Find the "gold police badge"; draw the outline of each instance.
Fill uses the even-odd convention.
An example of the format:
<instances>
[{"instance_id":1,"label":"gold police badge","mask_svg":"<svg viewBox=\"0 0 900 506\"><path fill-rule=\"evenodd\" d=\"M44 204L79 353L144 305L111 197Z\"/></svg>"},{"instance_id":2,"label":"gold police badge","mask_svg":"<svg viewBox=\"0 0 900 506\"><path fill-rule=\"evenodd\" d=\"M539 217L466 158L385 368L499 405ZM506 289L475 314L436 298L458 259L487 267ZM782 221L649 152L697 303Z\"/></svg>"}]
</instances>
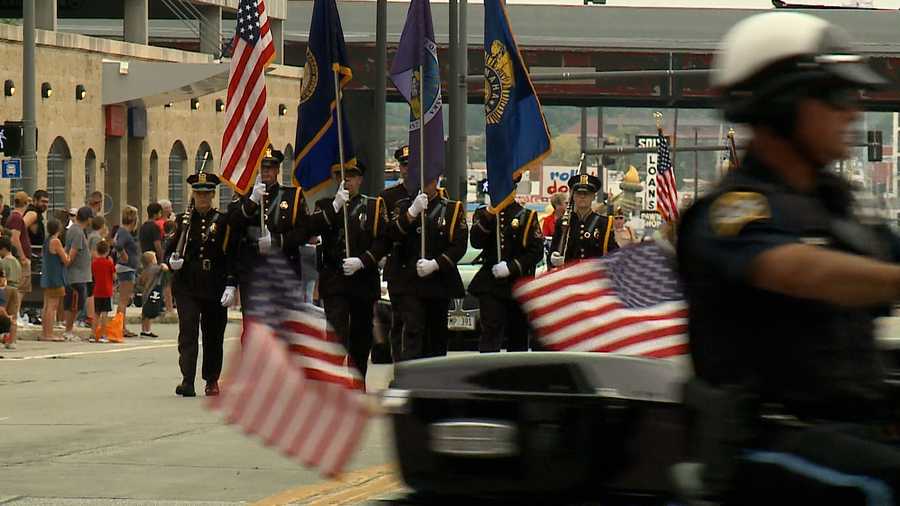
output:
<instances>
[{"instance_id":1,"label":"gold police badge","mask_svg":"<svg viewBox=\"0 0 900 506\"><path fill-rule=\"evenodd\" d=\"M486 119L488 124L497 124L501 121L509 100L511 87L515 86L512 59L505 45L500 40L493 40L490 50L485 53L485 74L484 99Z\"/></svg>"},{"instance_id":2,"label":"gold police badge","mask_svg":"<svg viewBox=\"0 0 900 506\"><path fill-rule=\"evenodd\" d=\"M741 191L732 191L722 195L715 200L710 207L709 218L711 225L716 234L723 236L736 236L748 224L755 221L769 219L771 215L768 200L761 193Z\"/></svg>"},{"instance_id":3,"label":"gold police badge","mask_svg":"<svg viewBox=\"0 0 900 506\"><path fill-rule=\"evenodd\" d=\"M306 53L306 63L305 65L302 79L300 99L300 104L304 103L310 99L314 93L318 83L319 73L317 63L314 56L307 46Z\"/></svg>"}]
</instances>

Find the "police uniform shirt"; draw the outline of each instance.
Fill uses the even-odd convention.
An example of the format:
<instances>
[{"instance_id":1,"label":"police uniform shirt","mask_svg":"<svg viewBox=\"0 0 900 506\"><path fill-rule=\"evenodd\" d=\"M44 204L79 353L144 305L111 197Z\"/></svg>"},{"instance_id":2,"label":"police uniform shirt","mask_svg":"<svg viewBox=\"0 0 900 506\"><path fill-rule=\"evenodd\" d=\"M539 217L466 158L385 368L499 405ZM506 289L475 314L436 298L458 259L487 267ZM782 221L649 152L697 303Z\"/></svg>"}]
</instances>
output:
<instances>
[{"instance_id":1,"label":"police uniform shirt","mask_svg":"<svg viewBox=\"0 0 900 506\"><path fill-rule=\"evenodd\" d=\"M187 290L197 297L219 300L226 286L236 286L236 255L232 254L235 238L228 216L212 208L204 215L195 209L189 220L185 220L185 213L178 214L176 221L175 240L171 241L164 256L168 259L174 252L186 221L190 223L183 256L184 263L181 269L175 272L173 285L176 291Z\"/></svg>"},{"instance_id":2,"label":"police uniform shirt","mask_svg":"<svg viewBox=\"0 0 900 506\"><path fill-rule=\"evenodd\" d=\"M881 409L883 377L874 342L874 316L887 308L849 308L768 292L751 286L749 278L754 261L763 253L787 244L808 244L886 260L896 259L897 239L863 225L851 215L849 191L837 177L821 173L817 190L806 194L790 189L751 155L742 164L740 170L729 173L716 191L698 201L683 215L677 244L679 266L689 303L690 346L696 374L714 385L749 383L767 401L781 403L795 416L838 419L872 416Z\"/></svg>"},{"instance_id":3,"label":"police uniform shirt","mask_svg":"<svg viewBox=\"0 0 900 506\"><path fill-rule=\"evenodd\" d=\"M470 236L472 247L483 250L483 264L472 280L468 288L473 295L488 293L507 298L511 293L511 288L515 281L523 276L532 276L543 252L543 236L536 212L525 208L515 201L492 218L488 216L489 212L487 207L480 207L474 213ZM507 262L510 273L510 277L499 279L494 277L492 271L493 266L498 263L496 226L499 220L501 228L500 243L502 252L500 259Z\"/></svg>"},{"instance_id":4,"label":"police uniform shirt","mask_svg":"<svg viewBox=\"0 0 900 506\"><path fill-rule=\"evenodd\" d=\"M574 211L570 217L570 225L567 230L568 238L565 257L566 262L583 259L599 257L618 249L613 232L612 218L592 211L582 219ZM564 228L562 224L566 217L561 217L555 225L555 233L551 242L551 253L561 251L563 241L562 234Z\"/></svg>"}]
</instances>

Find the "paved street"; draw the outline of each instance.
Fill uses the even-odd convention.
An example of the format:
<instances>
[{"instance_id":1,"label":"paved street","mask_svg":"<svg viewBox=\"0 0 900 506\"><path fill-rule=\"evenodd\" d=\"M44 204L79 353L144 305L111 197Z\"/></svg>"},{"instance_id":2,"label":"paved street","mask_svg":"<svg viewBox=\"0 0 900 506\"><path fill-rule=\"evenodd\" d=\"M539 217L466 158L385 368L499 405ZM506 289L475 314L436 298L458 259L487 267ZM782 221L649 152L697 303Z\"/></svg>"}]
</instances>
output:
<instances>
[{"instance_id":1,"label":"paved street","mask_svg":"<svg viewBox=\"0 0 900 506\"><path fill-rule=\"evenodd\" d=\"M175 325L156 325L159 340L132 339L121 345L108 344L20 342L17 351L0 350L0 500L0 504L162 504L193 503L228 504L266 500L262 504L355 504L400 487L387 464L392 456L382 420L370 424L363 445L342 482L329 482L242 435L238 430L222 424L215 414L202 408L203 398L183 399L172 393L179 379ZM226 350L235 348L239 326L231 323L227 332ZM372 374L375 383L386 384L389 367L377 366Z\"/></svg>"}]
</instances>

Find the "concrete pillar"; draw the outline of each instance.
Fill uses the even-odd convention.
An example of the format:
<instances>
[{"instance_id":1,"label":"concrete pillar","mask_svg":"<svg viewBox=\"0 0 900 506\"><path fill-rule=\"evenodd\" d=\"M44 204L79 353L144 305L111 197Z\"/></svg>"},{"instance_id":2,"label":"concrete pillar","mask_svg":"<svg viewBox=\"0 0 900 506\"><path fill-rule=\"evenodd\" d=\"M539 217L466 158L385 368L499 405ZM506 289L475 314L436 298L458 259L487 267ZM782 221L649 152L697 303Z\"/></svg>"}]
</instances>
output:
<instances>
[{"instance_id":1,"label":"concrete pillar","mask_svg":"<svg viewBox=\"0 0 900 506\"><path fill-rule=\"evenodd\" d=\"M149 0L124 0L124 41L146 45L149 43Z\"/></svg>"},{"instance_id":2,"label":"concrete pillar","mask_svg":"<svg viewBox=\"0 0 900 506\"><path fill-rule=\"evenodd\" d=\"M35 12L36 16L35 20L37 29L53 31L57 30L57 0L35 0Z\"/></svg>"},{"instance_id":3,"label":"concrete pillar","mask_svg":"<svg viewBox=\"0 0 900 506\"><path fill-rule=\"evenodd\" d=\"M204 5L196 5L200 13L199 19L200 23L200 52L220 56L222 48L221 34L222 30L222 10L220 6Z\"/></svg>"},{"instance_id":4,"label":"concrete pillar","mask_svg":"<svg viewBox=\"0 0 900 506\"><path fill-rule=\"evenodd\" d=\"M127 175L124 179L127 190L125 202L138 208L139 212L139 216L143 216L146 205L146 193L148 192L147 163L149 156L145 152L146 139L129 137L127 140Z\"/></svg>"},{"instance_id":5,"label":"concrete pillar","mask_svg":"<svg viewBox=\"0 0 900 506\"><path fill-rule=\"evenodd\" d=\"M122 204L126 191L127 180L125 176L127 172L127 152L128 145L127 138L119 137L107 137L105 146L106 168L104 182L104 191L111 199L113 204L112 209L107 217L109 225L120 223Z\"/></svg>"},{"instance_id":6,"label":"concrete pillar","mask_svg":"<svg viewBox=\"0 0 900 506\"><path fill-rule=\"evenodd\" d=\"M274 63L279 64L284 64L284 32L283 28L284 20L269 18L271 32L276 53Z\"/></svg>"}]
</instances>

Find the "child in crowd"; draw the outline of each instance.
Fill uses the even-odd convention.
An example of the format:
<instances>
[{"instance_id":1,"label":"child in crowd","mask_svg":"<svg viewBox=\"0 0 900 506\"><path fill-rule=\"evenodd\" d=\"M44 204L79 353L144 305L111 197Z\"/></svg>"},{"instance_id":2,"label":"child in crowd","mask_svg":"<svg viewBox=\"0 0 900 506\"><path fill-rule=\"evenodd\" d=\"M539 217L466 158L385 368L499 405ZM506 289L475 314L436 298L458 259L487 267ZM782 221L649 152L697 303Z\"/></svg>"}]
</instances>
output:
<instances>
[{"instance_id":1,"label":"child in crowd","mask_svg":"<svg viewBox=\"0 0 900 506\"><path fill-rule=\"evenodd\" d=\"M115 266L111 258L109 258L110 246L105 239L97 243L92 261L92 272L94 283L94 302L93 335L97 337L98 329L104 329L108 319L108 314L111 310L111 299L113 295L113 282L115 275ZM107 336L101 334L97 342L108 342Z\"/></svg>"},{"instance_id":2,"label":"child in crowd","mask_svg":"<svg viewBox=\"0 0 900 506\"><path fill-rule=\"evenodd\" d=\"M62 230L61 222L52 217L46 224L46 239L43 246L42 257L41 288L43 288L42 341L66 341L63 337L53 335L53 329L57 319L57 312L59 308L61 299L65 294L65 267L69 262L69 257L59 237Z\"/></svg>"},{"instance_id":3,"label":"child in crowd","mask_svg":"<svg viewBox=\"0 0 900 506\"><path fill-rule=\"evenodd\" d=\"M156 257L156 253L152 251L147 251L142 254L141 258L142 270L138 282L142 292L142 326L141 337L156 338L159 336L151 332L151 324L153 319L159 316L162 308L162 296L161 283L162 273L168 268L164 265L159 265Z\"/></svg>"},{"instance_id":4,"label":"child in crowd","mask_svg":"<svg viewBox=\"0 0 900 506\"><path fill-rule=\"evenodd\" d=\"M5 307L6 314L13 316L18 315L19 305L18 285L22 274L21 266L16 257L12 253L13 246L9 236L4 236L0 238L0 267L7 281L6 288L7 301ZM12 317L8 335L4 340L4 344L7 349L15 349L15 344L17 332L17 318Z\"/></svg>"},{"instance_id":5,"label":"child in crowd","mask_svg":"<svg viewBox=\"0 0 900 506\"><path fill-rule=\"evenodd\" d=\"M98 215L93 217L87 230L87 244L88 250L92 256L96 254L97 245L106 238L104 234L106 230L106 219L102 216ZM88 292L86 302L86 321L92 329L96 328L94 320L94 316L97 312L94 306L94 297L93 293L94 285L93 281L88 284Z\"/></svg>"}]
</instances>

